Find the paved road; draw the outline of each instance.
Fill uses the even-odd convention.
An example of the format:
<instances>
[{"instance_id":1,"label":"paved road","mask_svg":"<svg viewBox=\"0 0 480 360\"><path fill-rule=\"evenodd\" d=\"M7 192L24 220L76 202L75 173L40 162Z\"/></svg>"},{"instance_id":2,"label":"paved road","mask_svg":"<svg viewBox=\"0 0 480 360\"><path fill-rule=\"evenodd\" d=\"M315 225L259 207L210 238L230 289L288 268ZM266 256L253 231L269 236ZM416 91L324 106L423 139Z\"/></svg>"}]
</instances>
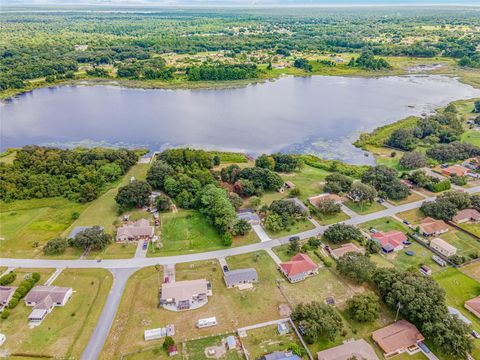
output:
<instances>
[{"instance_id":1,"label":"paved road","mask_svg":"<svg viewBox=\"0 0 480 360\"><path fill-rule=\"evenodd\" d=\"M114 282L96 327L80 360L91 360L98 359L115 317L127 280L137 269L158 264L164 265L222 258L269 249L287 243L292 235L276 239L270 239L262 229L261 242L243 246L202 253L153 258L137 258L104 260L100 262L93 260L61 260L27 259L0 258L0 266L32 268L103 268L108 269L114 274ZM391 216L401 212L419 208L424 201L432 201L436 197L430 197L419 201L389 208L375 213L364 215L359 215L345 221L344 223L355 225L384 217ZM323 233L327 227L323 226L315 226L315 228L295 235L303 239ZM465 189L465 192L472 193L480 192L480 186Z\"/></svg>"},{"instance_id":2,"label":"paved road","mask_svg":"<svg viewBox=\"0 0 480 360\"><path fill-rule=\"evenodd\" d=\"M114 277L114 280L110 292L95 329L81 357L81 360L93 360L98 359L105 343L116 315L128 278L137 270L132 268L127 268L125 269L117 269L111 270Z\"/></svg>"}]
</instances>

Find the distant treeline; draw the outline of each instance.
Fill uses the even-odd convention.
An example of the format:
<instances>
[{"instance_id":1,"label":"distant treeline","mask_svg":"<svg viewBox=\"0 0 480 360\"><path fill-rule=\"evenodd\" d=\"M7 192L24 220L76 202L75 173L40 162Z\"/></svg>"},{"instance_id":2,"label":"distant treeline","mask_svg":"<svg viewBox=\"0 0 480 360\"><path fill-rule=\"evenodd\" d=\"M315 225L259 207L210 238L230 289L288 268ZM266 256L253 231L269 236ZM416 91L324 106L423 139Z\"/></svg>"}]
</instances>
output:
<instances>
[{"instance_id":1,"label":"distant treeline","mask_svg":"<svg viewBox=\"0 0 480 360\"><path fill-rule=\"evenodd\" d=\"M187 73L188 81L213 81L236 80L258 78L258 70L256 64L246 64L224 65L204 65L190 68Z\"/></svg>"}]
</instances>

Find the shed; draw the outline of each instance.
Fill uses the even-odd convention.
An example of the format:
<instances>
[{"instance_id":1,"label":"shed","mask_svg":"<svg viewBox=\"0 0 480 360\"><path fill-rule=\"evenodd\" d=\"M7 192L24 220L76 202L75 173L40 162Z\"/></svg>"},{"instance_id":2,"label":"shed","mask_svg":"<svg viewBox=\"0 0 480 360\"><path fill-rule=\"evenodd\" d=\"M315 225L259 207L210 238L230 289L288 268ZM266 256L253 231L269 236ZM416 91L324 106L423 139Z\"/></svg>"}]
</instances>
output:
<instances>
[{"instance_id":1,"label":"shed","mask_svg":"<svg viewBox=\"0 0 480 360\"><path fill-rule=\"evenodd\" d=\"M227 337L226 342L228 350L231 350L236 348L237 346L236 338L232 335L231 335Z\"/></svg>"},{"instance_id":2,"label":"shed","mask_svg":"<svg viewBox=\"0 0 480 360\"><path fill-rule=\"evenodd\" d=\"M277 330L279 334L280 335L284 335L289 333L290 331L288 324L289 323L283 322L285 323L279 323L277 326Z\"/></svg>"}]
</instances>

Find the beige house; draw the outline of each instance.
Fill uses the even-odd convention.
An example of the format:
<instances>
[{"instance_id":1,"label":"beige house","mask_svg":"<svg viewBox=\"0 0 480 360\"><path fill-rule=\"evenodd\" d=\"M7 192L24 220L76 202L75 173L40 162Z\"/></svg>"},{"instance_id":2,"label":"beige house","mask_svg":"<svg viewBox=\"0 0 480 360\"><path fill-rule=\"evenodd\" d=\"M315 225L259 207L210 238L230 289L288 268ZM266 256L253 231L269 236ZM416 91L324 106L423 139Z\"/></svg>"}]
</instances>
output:
<instances>
[{"instance_id":1,"label":"beige house","mask_svg":"<svg viewBox=\"0 0 480 360\"><path fill-rule=\"evenodd\" d=\"M440 238L433 238L430 243L430 247L446 257L449 257L455 255L457 251L457 248Z\"/></svg>"},{"instance_id":2,"label":"beige house","mask_svg":"<svg viewBox=\"0 0 480 360\"><path fill-rule=\"evenodd\" d=\"M372 334L373 339L378 346L382 349L386 358L406 352L410 355L414 354L420 351L418 344L426 339L423 336L415 326L406 320L400 320L400 321L375 331Z\"/></svg>"},{"instance_id":3,"label":"beige house","mask_svg":"<svg viewBox=\"0 0 480 360\"><path fill-rule=\"evenodd\" d=\"M211 283L205 279L198 279L196 280L191 280L168 283L164 283L161 289L160 304L166 309L176 311L195 309L199 308L208 303L208 296L212 295Z\"/></svg>"},{"instance_id":4,"label":"beige house","mask_svg":"<svg viewBox=\"0 0 480 360\"><path fill-rule=\"evenodd\" d=\"M453 221L458 224L468 222L475 222L475 223L480 221L480 212L474 209L465 209L460 211L453 217Z\"/></svg>"},{"instance_id":5,"label":"beige house","mask_svg":"<svg viewBox=\"0 0 480 360\"><path fill-rule=\"evenodd\" d=\"M346 254L351 252L355 253L359 253L363 254L364 250L361 248L352 243L342 244L339 248L333 249L329 252L333 258L337 260Z\"/></svg>"},{"instance_id":6,"label":"beige house","mask_svg":"<svg viewBox=\"0 0 480 360\"><path fill-rule=\"evenodd\" d=\"M419 226L419 228L421 232L424 236L429 236L438 235L443 233L448 232L449 229L447 224L443 221L441 220L437 220L430 217L426 217L421 223Z\"/></svg>"},{"instance_id":7,"label":"beige house","mask_svg":"<svg viewBox=\"0 0 480 360\"><path fill-rule=\"evenodd\" d=\"M17 288L17 287L4 286L0 286L0 312L2 312L5 307L7 307L15 292Z\"/></svg>"},{"instance_id":8,"label":"beige house","mask_svg":"<svg viewBox=\"0 0 480 360\"><path fill-rule=\"evenodd\" d=\"M116 240L118 242L130 241L149 240L153 237L154 233L154 227L150 225L149 221L145 219L139 219L138 221L128 224L122 226L117 229Z\"/></svg>"},{"instance_id":9,"label":"beige house","mask_svg":"<svg viewBox=\"0 0 480 360\"><path fill-rule=\"evenodd\" d=\"M311 197L308 198L308 202L315 207L318 207L319 205L322 201L331 200L338 204L340 204L343 202L343 198L336 194L325 193Z\"/></svg>"},{"instance_id":10,"label":"beige house","mask_svg":"<svg viewBox=\"0 0 480 360\"><path fill-rule=\"evenodd\" d=\"M480 318L480 296L475 297L465 302L464 307L471 312L478 318Z\"/></svg>"},{"instance_id":11,"label":"beige house","mask_svg":"<svg viewBox=\"0 0 480 360\"><path fill-rule=\"evenodd\" d=\"M63 307L73 294L72 288L53 286L46 286L43 285L39 286L35 286L26 296L24 300L27 306L32 306L33 309L28 318L31 323L41 323L46 316L52 311L54 307Z\"/></svg>"},{"instance_id":12,"label":"beige house","mask_svg":"<svg viewBox=\"0 0 480 360\"><path fill-rule=\"evenodd\" d=\"M379 359L371 345L361 338L360 340L350 341L344 343L344 344L322 351L317 353L318 360L348 360L352 359L361 360L379 360Z\"/></svg>"}]
</instances>

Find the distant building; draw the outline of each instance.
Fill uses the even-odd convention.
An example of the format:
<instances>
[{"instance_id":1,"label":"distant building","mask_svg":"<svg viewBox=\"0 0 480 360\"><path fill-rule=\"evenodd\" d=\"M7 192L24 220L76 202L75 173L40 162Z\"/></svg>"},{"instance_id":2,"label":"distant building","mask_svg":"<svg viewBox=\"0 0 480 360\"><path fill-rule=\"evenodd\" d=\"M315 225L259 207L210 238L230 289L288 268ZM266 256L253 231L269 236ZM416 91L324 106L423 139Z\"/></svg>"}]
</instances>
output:
<instances>
[{"instance_id":1,"label":"distant building","mask_svg":"<svg viewBox=\"0 0 480 360\"><path fill-rule=\"evenodd\" d=\"M70 232L67 238L70 239L74 239L77 234L86 230L95 227L93 226L77 226ZM101 230L104 230L104 228L99 226L98 228Z\"/></svg>"},{"instance_id":2,"label":"distant building","mask_svg":"<svg viewBox=\"0 0 480 360\"><path fill-rule=\"evenodd\" d=\"M26 296L24 300L27 306L32 306L33 309L28 318L31 323L40 323L52 311L54 307L63 307L73 294L72 288L53 286L46 286L43 285L39 286L35 286Z\"/></svg>"},{"instance_id":3,"label":"distant building","mask_svg":"<svg viewBox=\"0 0 480 360\"><path fill-rule=\"evenodd\" d=\"M480 212L475 209L466 209L459 211L453 218L453 222L459 224L467 222L473 222L475 223L480 221Z\"/></svg>"},{"instance_id":4,"label":"distant building","mask_svg":"<svg viewBox=\"0 0 480 360\"><path fill-rule=\"evenodd\" d=\"M178 354L178 351L177 346L173 345L172 345L170 346L169 346L167 351L169 356L174 356Z\"/></svg>"},{"instance_id":5,"label":"distant building","mask_svg":"<svg viewBox=\"0 0 480 360\"><path fill-rule=\"evenodd\" d=\"M338 204L340 204L343 202L343 198L335 194L326 193L308 198L308 202L314 207L318 207L319 205L322 201L331 200Z\"/></svg>"},{"instance_id":6,"label":"distant building","mask_svg":"<svg viewBox=\"0 0 480 360\"><path fill-rule=\"evenodd\" d=\"M256 213L251 209L244 209L246 210L241 210L237 212L237 219L241 220L242 219L246 220L250 225L260 225L261 221L260 218L257 213Z\"/></svg>"},{"instance_id":7,"label":"distant building","mask_svg":"<svg viewBox=\"0 0 480 360\"><path fill-rule=\"evenodd\" d=\"M230 335L230 336L227 337L226 342L226 343L228 350L232 350L237 348L237 342L235 336Z\"/></svg>"},{"instance_id":8,"label":"distant building","mask_svg":"<svg viewBox=\"0 0 480 360\"><path fill-rule=\"evenodd\" d=\"M446 257L449 257L455 255L457 251L457 248L440 238L433 238L430 243L430 247Z\"/></svg>"},{"instance_id":9,"label":"distant building","mask_svg":"<svg viewBox=\"0 0 480 360\"><path fill-rule=\"evenodd\" d=\"M351 252L363 254L364 252L365 251L361 248L352 243L346 243L348 244L344 244L339 247L335 249L331 249L330 252L331 256L336 260L337 260L346 254Z\"/></svg>"},{"instance_id":10,"label":"distant building","mask_svg":"<svg viewBox=\"0 0 480 360\"><path fill-rule=\"evenodd\" d=\"M224 274L224 278L227 288L240 287L243 285L258 282L258 275L256 269L252 268L244 268L246 269L241 269L226 271Z\"/></svg>"},{"instance_id":11,"label":"distant building","mask_svg":"<svg viewBox=\"0 0 480 360\"><path fill-rule=\"evenodd\" d=\"M286 262L280 264L280 269L290 282L294 283L295 282L301 281L310 276L318 274L318 265L313 262L309 256L305 254L299 253L293 257L290 261Z\"/></svg>"},{"instance_id":12,"label":"distant building","mask_svg":"<svg viewBox=\"0 0 480 360\"><path fill-rule=\"evenodd\" d=\"M4 286L0 286L0 312L2 312L4 308L6 308L7 307L15 292L17 288L18 287Z\"/></svg>"},{"instance_id":13,"label":"distant building","mask_svg":"<svg viewBox=\"0 0 480 360\"><path fill-rule=\"evenodd\" d=\"M443 221L441 220L437 220L430 217L426 217L425 220L424 218L419 226L420 230L424 236L429 236L438 235L449 231L448 225Z\"/></svg>"},{"instance_id":14,"label":"distant building","mask_svg":"<svg viewBox=\"0 0 480 360\"><path fill-rule=\"evenodd\" d=\"M469 300L465 302L464 307L471 312L478 318L480 318L480 295L476 297Z\"/></svg>"},{"instance_id":15,"label":"distant building","mask_svg":"<svg viewBox=\"0 0 480 360\"><path fill-rule=\"evenodd\" d=\"M389 253L399 251L404 248L404 244L408 239L406 235L402 232L397 230L391 230L393 231L383 232L382 231L372 234L372 240L377 241L380 245L382 249L385 253Z\"/></svg>"},{"instance_id":16,"label":"distant building","mask_svg":"<svg viewBox=\"0 0 480 360\"><path fill-rule=\"evenodd\" d=\"M272 353L264 355L259 359L261 360L301 360L300 357L299 357L291 352L290 352L277 351Z\"/></svg>"},{"instance_id":17,"label":"distant building","mask_svg":"<svg viewBox=\"0 0 480 360\"><path fill-rule=\"evenodd\" d=\"M479 156L465 160L462 164L464 166L472 170L480 170L480 156Z\"/></svg>"},{"instance_id":18,"label":"distant building","mask_svg":"<svg viewBox=\"0 0 480 360\"><path fill-rule=\"evenodd\" d=\"M205 279L200 279L196 280L188 280L162 284L160 303L165 309L176 311L196 309L208 303L208 296L212 296L211 284Z\"/></svg>"},{"instance_id":19,"label":"distant building","mask_svg":"<svg viewBox=\"0 0 480 360\"><path fill-rule=\"evenodd\" d=\"M371 345L361 338L360 340L350 341L344 343L344 344L322 351L317 353L318 360L349 360L353 359L362 360L379 360L379 359Z\"/></svg>"},{"instance_id":20,"label":"distant building","mask_svg":"<svg viewBox=\"0 0 480 360\"><path fill-rule=\"evenodd\" d=\"M423 336L415 326L406 320L400 320L400 321L375 331L372 334L373 339L378 346L382 349L386 358L392 357L392 356L406 352L410 355L414 354L420 351L418 344L426 339Z\"/></svg>"},{"instance_id":21,"label":"distant building","mask_svg":"<svg viewBox=\"0 0 480 360\"><path fill-rule=\"evenodd\" d=\"M279 323L277 326L277 330L279 335L285 335L289 333L290 331L289 327L287 322L282 322L284 323Z\"/></svg>"},{"instance_id":22,"label":"distant building","mask_svg":"<svg viewBox=\"0 0 480 360\"><path fill-rule=\"evenodd\" d=\"M296 187L294 183L290 181L286 181L284 185L287 189L294 189Z\"/></svg>"},{"instance_id":23,"label":"distant building","mask_svg":"<svg viewBox=\"0 0 480 360\"><path fill-rule=\"evenodd\" d=\"M154 234L154 227L150 225L149 221L145 219L140 219L135 222L130 224L126 224L122 226L117 229L116 241L119 242L128 241L151 240Z\"/></svg>"},{"instance_id":24,"label":"distant building","mask_svg":"<svg viewBox=\"0 0 480 360\"><path fill-rule=\"evenodd\" d=\"M459 165L453 165L443 169L442 168L442 173L447 176L465 176L469 174L471 170L469 168Z\"/></svg>"},{"instance_id":25,"label":"distant building","mask_svg":"<svg viewBox=\"0 0 480 360\"><path fill-rule=\"evenodd\" d=\"M299 208L302 213L303 214L307 214L309 211L308 207L299 199L296 197L292 197L294 198L288 198L284 200L289 201L293 203Z\"/></svg>"}]
</instances>

